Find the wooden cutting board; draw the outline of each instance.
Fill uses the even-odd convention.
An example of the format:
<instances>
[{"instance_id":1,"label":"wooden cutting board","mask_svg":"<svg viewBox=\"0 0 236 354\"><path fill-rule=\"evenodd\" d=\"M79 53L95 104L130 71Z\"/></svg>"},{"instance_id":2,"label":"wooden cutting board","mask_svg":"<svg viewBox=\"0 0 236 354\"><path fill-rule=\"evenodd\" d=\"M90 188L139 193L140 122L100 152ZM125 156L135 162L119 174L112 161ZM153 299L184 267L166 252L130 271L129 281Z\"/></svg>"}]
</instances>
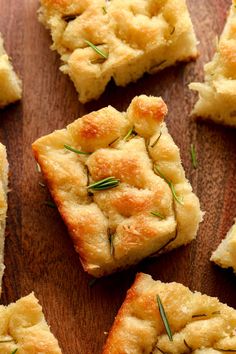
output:
<instances>
[{"instance_id":1,"label":"wooden cutting board","mask_svg":"<svg viewBox=\"0 0 236 354\"><path fill-rule=\"evenodd\" d=\"M220 300L236 308L236 279L231 271L223 270L211 264L209 260L211 253L217 246L231 225L236 214L236 130L208 123L197 123L188 118L196 97L187 87L189 82L203 78L203 64L211 58L214 51L215 38L221 33L229 5L231 0L188 0L189 7L199 41L200 58L195 62L179 65L152 76L146 75L135 84L131 84L126 88L117 88L111 83L100 100L83 106L77 101L77 94L70 80L59 71L60 60L55 52L51 52L49 48L51 42L49 33L38 23L36 13L38 2L33 0L0 0L0 28L6 40L6 46L20 75L24 80L24 97L21 103L11 106L0 113L0 140L7 145L10 165L10 189L5 261L6 267L3 288L2 302L6 304L34 290L42 305L47 319L65 354L95 354L100 353L108 331L129 287L132 283L136 272L141 271L149 273L156 279L180 282L194 290L198 290L212 296L218 296ZM196 241L187 246L176 250L157 259L145 261L135 268L98 281L93 287L89 287L89 278L83 271L65 227L57 211L42 204L50 198L48 191L39 186L40 176L36 171L31 151L31 144L35 139L56 129L62 128L79 116L110 104L120 110L125 110L133 97L142 93L162 96L168 104L169 112L167 123L175 142L180 146L183 163L187 175L200 199L202 208L206 213ZM199 166L197 170L193 169L190 158L190 143L196 144Z\"/></svg>"}]
</instances>

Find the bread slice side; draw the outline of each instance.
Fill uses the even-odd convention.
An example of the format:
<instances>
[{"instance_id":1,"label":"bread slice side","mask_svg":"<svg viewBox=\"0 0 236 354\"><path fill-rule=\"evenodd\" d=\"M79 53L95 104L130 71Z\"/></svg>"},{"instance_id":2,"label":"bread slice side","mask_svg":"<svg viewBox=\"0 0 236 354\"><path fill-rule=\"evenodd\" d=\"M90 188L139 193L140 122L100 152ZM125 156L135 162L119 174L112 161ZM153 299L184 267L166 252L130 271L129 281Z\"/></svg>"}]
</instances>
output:
<instances>
[{"instance_id":1,"label":"bread slice side","mask_svg":"<svg viewBox=\"0 0 236 354\"><path fill-rule=\"evenodd\" d=\"M0 108L3 108L9 104L13 103L21 99L22 95L22 85L21 81L17 75L14 71L14 70L9 57L6 52L4 48L3 39L1 33L0 34Z\"/></svg>"},{"instance_id":2,"label":"bread slice side","mask_svg":"<svg viewBox=\"0 0 236 354\"><path fill-rule=\"evenodd\" d=\"M199 94L199 98L192 112L193 116L203 119L210 119L218 123L236 127L236 61L235 57L236 47L236 1L233 0L231 8L223 32L217 45L217 49L212 61L206 64L204 68L205 74L205 83L192 83L189 85L190 89L197 91Z\"/></svg>"},{"instance_id":3,"label":"bread slice side","mask_svg":"<svg viewBox=\"0 0 236 354\"><path fill-rule=\"evenodd\" d=\"M236 321L236 310L220 302L217 298L204 295L198 292L193 292L189 289L181 284L177 283L164 283L160 281L154 281L149 275L141 273L137 275L134 284L128 291L127 295L115 319L102 352L104 354L120 354L127 353L138 354L145 353L149 354L172 353L179 354L192 352L200 354L230 352L236 353L236 335L235 331ZM161 301L165 314L161 314L157 297ZM163 326L166 318L168 322L168 326ZM171 333L167 334L167 327Z\"/></svg>"},{"instance_id":4,"label":"bread slice side","mask_svg":"<svg viewBox=\"0 0 236 354\"><path fill-rule=\"evenodd\" d=\"M233 268L233 269L236 274L236 222L231 228L227 234L225 239L222 240L222 241L216 250L212 253L211 260L223 268Z\"/></svg>"}]
</instances>

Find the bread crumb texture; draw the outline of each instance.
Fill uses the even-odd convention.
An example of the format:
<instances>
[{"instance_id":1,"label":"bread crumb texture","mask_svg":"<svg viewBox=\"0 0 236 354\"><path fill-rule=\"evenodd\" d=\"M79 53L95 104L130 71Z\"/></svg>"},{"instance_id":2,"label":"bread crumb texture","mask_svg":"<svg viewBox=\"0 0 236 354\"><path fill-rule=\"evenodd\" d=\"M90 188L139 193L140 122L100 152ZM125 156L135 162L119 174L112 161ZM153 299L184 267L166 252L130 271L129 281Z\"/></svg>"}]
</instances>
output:
<instances>
[{"instance_id":1,"label":"bread crumb texture","mask_svg":"<svg viewBox=\"0 0 236 354\"><path fill-rule=\"evenodd\" d=\"M22 93L21 82L20 80L14 71L10 60L4 49L3 43L3 39L1 33L0 34L0 108L2 108L11 103L13 103L18 100L21 99Z\"/></svg>"},{"instance_id":2,"label":"bread crumb texture","mask_svg":"<svg viewBox=\"0 0 236 354\"><path fill-rule=\"evenodd\" d=\"M4 270L4 248L5 228L6 223L7 203L8 180L8 166L6 150L5 146L3 146L0 142L0 294L1 292L1 288L2 278Z\"/></svg>"},{"instance_id":3,"label":"bread crumb texture","mask_svg":"<svg viewBox=\"0 0 236 354\"><path fill-rule=\"evenodd\" d=\"M236 353L236 310L224 304L220 303L218 299L204 295L198 292L192 292L186 287L181 284L175 283L163 283L159 281L155 281L148 275L142 273L137 275L135 282L128 292L125 300L121 308L118 313L103 350L103 354L158 354L162 353L175 354L186 354L190 353L201 354L212 354L228 352ZM157 294L160 297L173 335L173 342L168 337L158 307L157 300Z\"/></svg>"},{"instance_id":4,"label":"bread crumb texture","mask_svg":"<svg viewBox=\"0 0 236 354\"><path fill-rule=\"evenodd\" d=\"M142 76L145 72L154 73L179 61L188 61L196 58L198 53L196 46L197 42L185 0L114 0L110 1L100 0L41 0L41 7L39 11L39 20L50 30L53 42L52 49L57 50L61 57L63 64L61 68L62 72L69 75L79 93L79 100L83 103L99 97L112 77L118 86L125 86L130 82L135 81ZM97 53L86 41L92 43L105 54L105 58Z\"/></svg>"},{"instance_id":5,"label":"bread crumb texture","mask_svg":"<svg viewBox=\"0 0 236 354\"><path fill-rule=\"evenodd\" d=\"M42 309L33 293L18 300L16 303L13 303L6 307L1 305L0 308L0 354L11 354L16 352L18 354L62 354L57 341L51 332L49 327L46 322L43 314Z\"/></svg>"},{"instance_id":6,"label":"bread crumb texture","mask_svg":"<svg viewBox=\"0 0 236 354\"><path fill-rule=\"evenodd\" d=\"M233 268L233 269L236 274L236 221L235 223L229 231L225 239L223 239L221 243L216 250L212 255L211 260L220 266L224 268Z\"/></svg>"},{"instance_id":7,"label":"bread crumb texture","mask_svg":"<svg viewBox=\"0 0 236 354\"><path fill-rule=\"evenodd\" d=\"M236 127L236 0L233 1L224 30L217 45L217 50L211 62L207 63L204 68L205 74L205 83L191 83L190 88L199 92L199 98L193 110L193 115L205 119L211 119L218 123L220 123Z\"/></svg>"},{"instance_id":8,"label":"bread crumb texture","mask_svg":"<svg viewBox=\"0 0 236 354\"><path fill-rule=\"evenodd\" d=\"M76 250L79 252L82 263L86 271L95 276L101 276L136 263L147 256L169 250L189 242L195 238L199 223L202 218L198 199L194 194L182 168L179 150L172 139L163 120L167 111L167 107L161 98L142 96L133 99L127 111L122 114L110 106L84 116L63 129L39 139L33 144L33 150L52 195L73 239ZM119 181L118 187L96 191L87 187L92 184L112 176ZM65 144L88 154L86 155L77 154L65 148ZM173 189L178 197L178 202L173 195ZM161 217L154 216L153 213L160 213ZM171 182L172 190L167 182Z\"/></svg>"}]
</instances>

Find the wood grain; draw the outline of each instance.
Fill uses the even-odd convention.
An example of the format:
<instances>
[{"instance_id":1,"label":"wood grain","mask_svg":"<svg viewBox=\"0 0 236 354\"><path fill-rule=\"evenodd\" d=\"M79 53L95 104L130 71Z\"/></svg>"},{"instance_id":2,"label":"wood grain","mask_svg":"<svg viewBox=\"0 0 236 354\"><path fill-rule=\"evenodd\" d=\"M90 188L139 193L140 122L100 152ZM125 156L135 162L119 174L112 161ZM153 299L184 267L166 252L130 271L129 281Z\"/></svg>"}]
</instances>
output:
<instances>
[{"instance_id":1,"label":"wood grain","mask_svg":"<svg viewBox=\"0 0 236 354\"><path fill-rule=\"evenodd\" d=\"M214 39L222 31L230 0L188 0L195 28L200 42L200 56L196 63L182 64L164 71L154 76L145 75L138 83L130 85L126 88L118 88L111 84L99 101L82 106L78 103L76 91L68 78L59 72L59 59L55 52L51 52L49 48L51 42L48 32L37 22L36 11L39 5L35 0L0 0L0 28L6 40L6 46L20 75L24 80L24 97L21 103L10 107L0 113L0 140L7 145L11 170L6 250L6 265L2 301L6 304L34 290L44 308L47 319L56 335L65 354L93 354L100 353L105 337L104 331L108 331L130 285L137 271L149 272L154 278L164 281L178 281L189 287L220 298L220 300L236 308L236 280L231 271L223 270L210 263L209 257L231 225L235 216L236 194L235 182L236 170L236 147L235 130L208 123L196 123L188 117L196 98L186 87L189 82L203 77L202 64L210 59L214 51ZM131 270L100 280L91 289L88 284L89 278L83 271L66 230L57 212L43 205L44 201L50 198L47 190L38 185L40 177L36 171L31 151L31 144L35 139L56 129L60 129L79 116L110 104L121 110L125 110L133 97L142 93L160 95L166 100L170 112L167 121L170 131L181 150L181 154L186 173L200 199L202 207L206 214L197 238L191 245L181 248L152 261L146 260ZM195 143L200 167L195 171L192 167L190 157L190 143Z\"/></svg>"}]
</instances>

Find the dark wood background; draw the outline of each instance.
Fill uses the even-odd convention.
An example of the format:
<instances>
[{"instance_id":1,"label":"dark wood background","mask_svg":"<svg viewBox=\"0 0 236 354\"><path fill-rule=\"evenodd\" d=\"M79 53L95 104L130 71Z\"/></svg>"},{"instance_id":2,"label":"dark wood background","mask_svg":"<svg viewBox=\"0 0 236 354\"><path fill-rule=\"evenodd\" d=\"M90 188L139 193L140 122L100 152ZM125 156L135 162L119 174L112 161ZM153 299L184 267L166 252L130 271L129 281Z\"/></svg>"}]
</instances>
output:
<instances>
[{"instance_id":1,"label":"dark wood background","mask_svg":"<svg viewBox=\"0 0 236 354\"><path fill-rule=\"evenodd\" d=\"M58 70L60 62L57 54L49 49L51 42L49 34L37 20L36 11L38 7L38 1L30 0L0 0L0 30L4 35L7 48L21 77L24 81L24 97L21 103L12 106L0 112L0 140L7 145L10 168L10 187L5 260L6 268L3 286L2 302L6 304L34 290L42 305L47 319L65 354L99 354L106 337L104 332L108 331L129 287L133 281L136 271L149 272L156 280L181 282L192 289L214 296L236 308L236 278L230 270L223 270L211 264L209 260L211 253L217 246L233 222L235 216L236 194L235 182L236 170L236 130L208 123L197 123L188 118L196 97L187 87L189 82L203 78L202 64L210 59L214 51L215 37L221 33L227 13L230 0L188 0L189 7L199 41L200 56L196 63L182 64L153 76L146 75L136 83L124 88L117 88L111 83L99 101L82 106L77 99L77 94L70 80ZM201 225L197 240L190 244L154 260L147 260L133 269L99 280L93 287L89 287L89 277L83 272L80 262L58 212L42 204L50 198L48 191L39 186L40 175L36 171L31 151L31 144L35 139L56 129L60 129L78 117L109 104L124 111L133 97L142 93L163 96L169 107L168 126L175 141L181 148L181 154L186 173L200 199L202 208L206 213L204 221ZM197 170L193 169L190 158L190 143L196 144L199 166Z\"/></svg>"}]
</instances>

